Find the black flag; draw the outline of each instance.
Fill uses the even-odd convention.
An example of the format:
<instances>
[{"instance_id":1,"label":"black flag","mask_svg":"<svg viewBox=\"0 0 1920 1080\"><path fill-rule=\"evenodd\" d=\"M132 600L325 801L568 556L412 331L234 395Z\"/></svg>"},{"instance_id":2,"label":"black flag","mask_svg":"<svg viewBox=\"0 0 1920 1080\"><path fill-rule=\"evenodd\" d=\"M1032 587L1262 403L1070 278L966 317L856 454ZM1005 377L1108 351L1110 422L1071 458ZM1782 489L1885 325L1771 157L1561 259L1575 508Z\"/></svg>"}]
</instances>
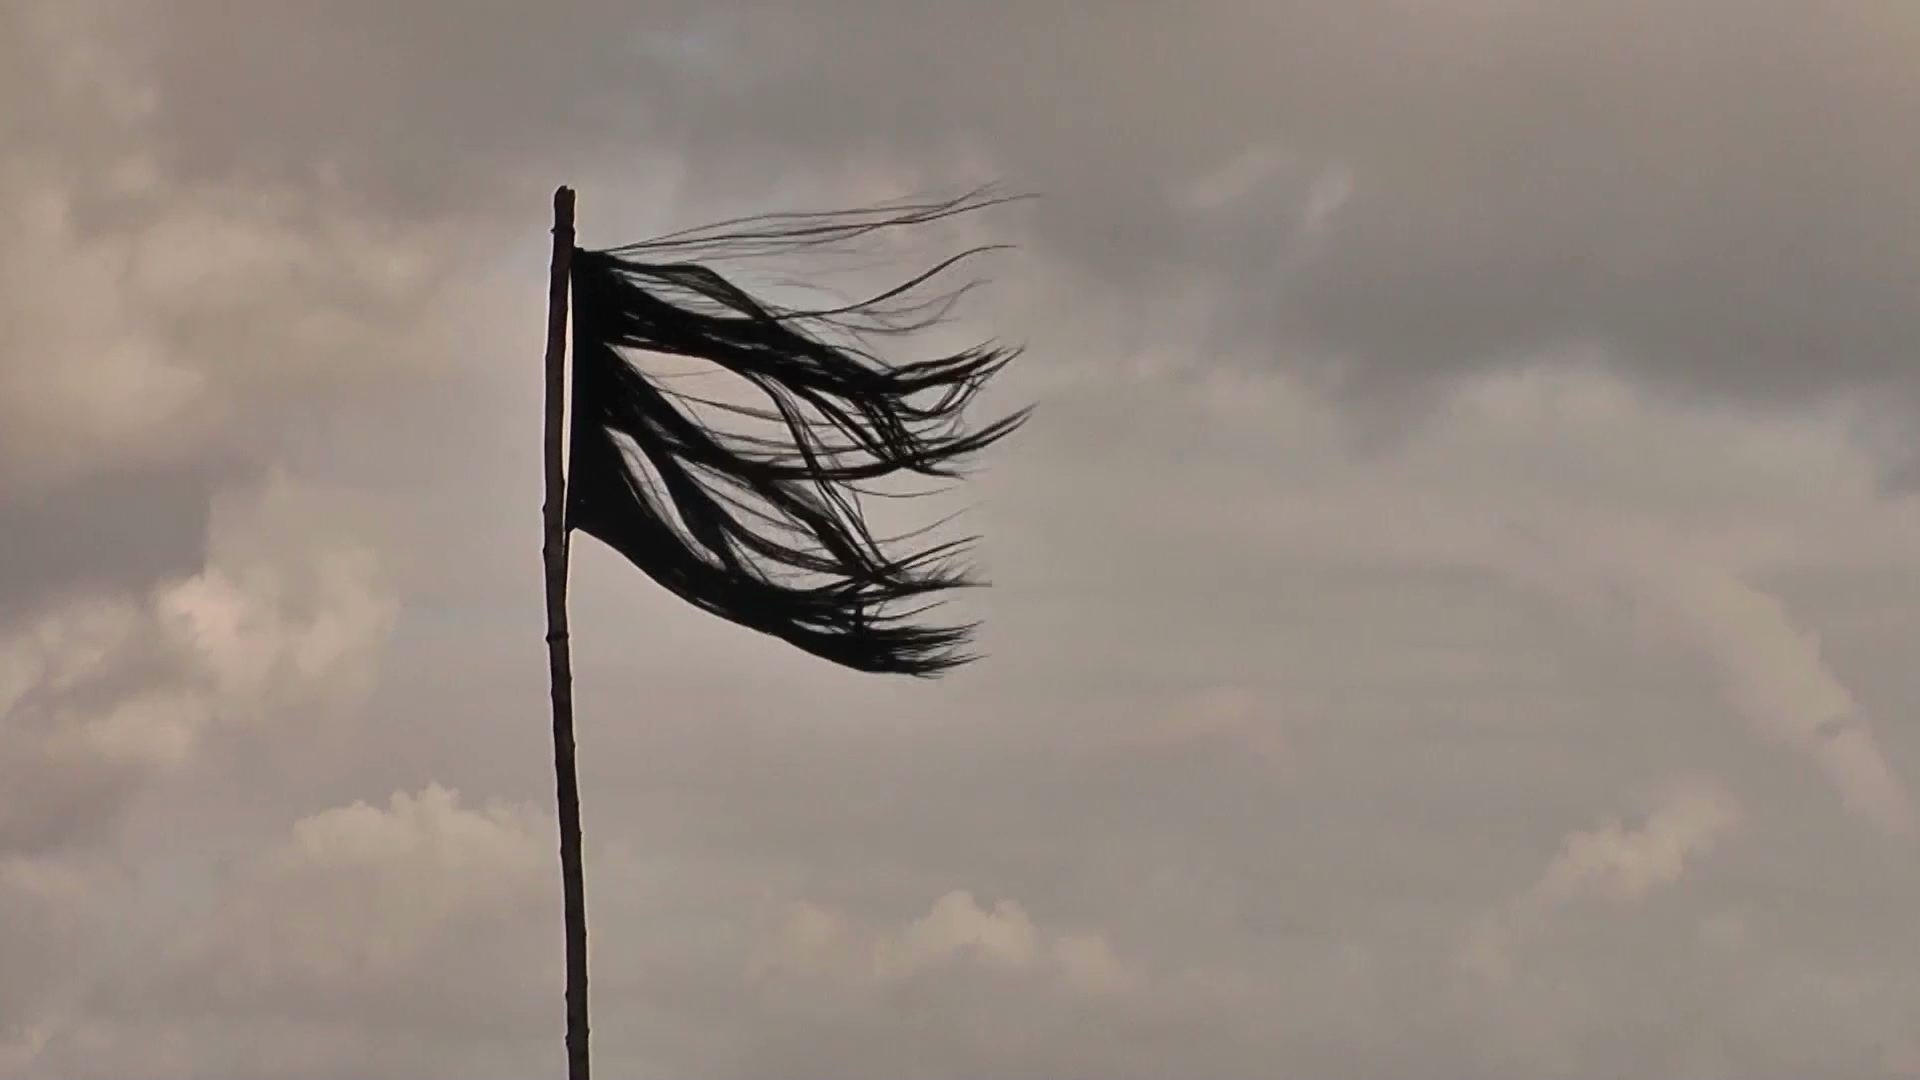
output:
<instances>
[{"instance_id":1,"label":"black flag","mask_svg":"<svg viewBox=\"0 0 1920 1080\"><path fill-rule=\"evenodd\" d=\"M570 261L575 333L567 526L602 539L662 586L710 613L779 638L822 658L863 671L935 675L973 658L963 651L973 626L926 624L932 594L975 583L958 560L968 541L907 544L927 531L877 538L862 506L862 496L885 495L864 485L896 473L951 479L960 460L1015 430L1026 410L967 431L961 413L989 378L1019 353L989 344L929 359L899 360L877 351L938 322L968 286L928 295L925 288L951 266L988 248L969 250L867 300L835 306L793 309L755 297L699 257L753 257L833 249L884 230L942 219L1004 201L977 193L954 200L850 212L765 215L608 250L574 250ZM753 400L723 400L676 376L649 371L641 353L688 357L753 389Z\"/></svg>"}]
</instances>

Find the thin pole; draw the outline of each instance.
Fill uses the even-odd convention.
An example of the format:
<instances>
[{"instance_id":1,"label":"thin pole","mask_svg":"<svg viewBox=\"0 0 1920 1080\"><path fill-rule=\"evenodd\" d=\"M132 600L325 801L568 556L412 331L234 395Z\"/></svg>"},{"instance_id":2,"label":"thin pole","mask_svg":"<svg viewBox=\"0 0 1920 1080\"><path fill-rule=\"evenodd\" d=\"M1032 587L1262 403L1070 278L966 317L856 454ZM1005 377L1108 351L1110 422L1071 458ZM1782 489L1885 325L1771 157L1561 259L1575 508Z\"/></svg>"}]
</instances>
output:
<instances>
[{"instance_id":1,"label":"thin pole","mask_svg":"<svg viewBox=\"0 0 1920 1080\"><path fill-rule=\"evenodd\" d=\"M564 898L568 1080L589 1080L587 947L581 821L572 709L570 650L567 607L568 545L563 454L570 257L574 244L574 191L562 185L555 192L546 361L544 546L547 624L556 783Z\"/></svg>"}]
</instances>

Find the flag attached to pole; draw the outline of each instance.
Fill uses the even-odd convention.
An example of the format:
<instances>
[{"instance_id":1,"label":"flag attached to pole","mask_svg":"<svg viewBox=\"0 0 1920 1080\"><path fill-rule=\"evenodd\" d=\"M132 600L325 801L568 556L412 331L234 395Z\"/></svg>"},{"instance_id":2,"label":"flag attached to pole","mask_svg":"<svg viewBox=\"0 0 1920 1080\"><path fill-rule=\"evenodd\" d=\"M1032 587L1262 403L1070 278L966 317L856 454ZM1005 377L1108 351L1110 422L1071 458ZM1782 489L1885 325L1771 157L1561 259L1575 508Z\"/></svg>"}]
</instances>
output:
<instances>
[{"instance_id":1,"label":"flag attached to pole","mask_svg":"<svg viewBox=\"0 0 1920 1080\"><path fill-rule=\"evenodd\" d=\"M967 287L927 296L924 287L976 248L862 301L821 307L791 308L754 296L701 259L826 252L885 230L939 220L1000 202L977 193L956 200L840 213L766 215L607 250L584 250L574 245L574 192L555 191L546 357L544 553L556 788L565 921L568 1076L590 1080L586 903L567 606L569 534L574 529L599 538L679 598L853 670L933 677L973 658L963 651L973 627L924 622L936 593L974 583L958 561L967 541L913 544L926 530L883 539L870 526L861 498L889 494L864 486L903 473L950 479L963 458L1005 436L1025 421L1025 409L971 431L961 423L964 408L1019 351L987 345L929 359L897 361L875 350L937 323ZM733 399L657 368L661 354L682 358L751 391ZM570 436L566 427L565 344L570 298L574 331Z\"/></svg>"},{"instance_id":2,"label":"flag attached to pole","mask_svg":"<svg viewBox=\"0 0 1920 1080\"><path fill-rule=\"evenodd\" d=\"M619 248L571 252L574 344L566 527L600 538L664 588L702 609L854 670L930 676L966 662L971 626L923 622L936 593L976 583L957 561L969 541L913 544L921 532L882 539L871 529L861 497L885 494L865 485L900 473L951 479L962 459L1007 435L1026 419L1025 409L969 431L961 416L982 386L1020 351L988 344L929 359L895 360L876 351L939 321L967 286L929 295L927 287L947 269L987 248L968 250L864 301L800 309L757 297L697 258L762 256L832 249L885 230L943 219L1001 201L976 194L955 200L853 212L763 215ZM710 396L700 379L652 372L639 361L643 352L687 358L753 392L743 400Z\"/></svg>"}]
</instances>

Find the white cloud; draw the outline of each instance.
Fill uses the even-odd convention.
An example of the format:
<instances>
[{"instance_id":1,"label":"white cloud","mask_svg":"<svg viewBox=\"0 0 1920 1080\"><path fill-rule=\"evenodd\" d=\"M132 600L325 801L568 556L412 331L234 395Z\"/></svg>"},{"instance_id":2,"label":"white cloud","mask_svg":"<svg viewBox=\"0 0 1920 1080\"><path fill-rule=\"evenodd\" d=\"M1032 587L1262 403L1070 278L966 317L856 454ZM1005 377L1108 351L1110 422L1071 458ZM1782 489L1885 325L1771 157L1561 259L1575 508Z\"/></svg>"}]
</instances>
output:
<instances>
[{"instance_id":1,"label":"white cloud","mask_svg":"<svg viewBox=\"0 0 1920 1080\"><path fill-rule=\"evenodd\" d=\"M12 240L0 254L0 497L104 470L204 460L260 437L260 412L276 406L305 414L376 364L391 378L413 354L382 320L382 309L400 299L422 303L433 283L432 262L419 232L351 219L315 221L313 196L240 186L182 187L137 152L105 163L24 149L0 164L0 225ZM117 139L138 146L146 140L137 119ZM116 227L103 230L88 219L110 205Z\"/></svg>"},{"instance_id":2,"label":"white cloud","mask_svg":"<svg viewBox=\"0 0 1920 1080\"><path fill-rule=\"evenodd\" d=\"M397 791L381 806L359 801L299 818L279 841L243 860L161 940L121 947L113 976L36 1013L33 1024L11 1031L0 1021L0 1055L11 1053L19 1075L138 1075L164 1079L272 1068L290 1075L349 1075L363 1069L394 1076L431 1060L454 1070L500 1067L501 1055L532 1051L557 1012L541 1008L560 997L552 817L535 808L496 801L471 806L452 790L431 782L418 791ZM99 883L44 874L28 883L72 893L91 903L106 894ZM0 861L0 905L11 881ZM432 1052L419 1049L423 1033L436 1037Z\"/></svg>"},{"instance_id":3,"label":"white cloud","mask_svg":"<svg viewBox=\"0 0 1920 1080\"><path fill-rule=\"evenodd\" d=\"M1883 753L1855 699L1826 661L1818 635L1796 626L1783 601L1747 580L1739 557L1643 524L1638 527L1553 528L1553 542L1535 545L1512 564L1516 573L1597 614L1615 617L1625 614L1611 603L1621 599L1645 645L1682 650L1707 663L1718 678L1727 707L1763 738L1792 747L1816 763L1851 812L1892 834L1909 834L1915 823L1910 793Z\"/></svg>"},{"instance_id":4,"label":"white cloud","mask_svg":"<svg viewBox=\"0 0 1920 1080\"><path fill-rule=\"evenodd\" d=\"M370 684L379 651L397 612L370 551L321 533L292 548L261 548L248 539L254 532L284 528L281 518L299 509L282 482L230 504L217 521L206 565L191 577L161 583L145 594L72 596L0 640L0 720L8 734L0 758L0 853L12 845L40 846L117 811L140 777L184 765L207 735L224 725L252 725L289 716L297 709L351 703Z\"/></svg>"},{"instance_id":5,"label":"white cloud","mask_svg":"<svg viewBox=\"0 0 1920 1080\"><path fill-rule=\"evenodd\" d=\"M1068 933L1056 937L1052 946L1052 959L1070 985L1085 993L1103 994L1132 989L1138 985L1137 977L1120 958L1105 937L1096 933Z\"/></svg>"},{"instance_id":6,"label":"white cloud","mask_svg":"<svg viewBox=\"0 0 1920 1080\"><path fill-rule=\"evenodd\" d=\"M162 634L201 672L219 701L249 707L323 690L334 680L363 682L369 648L380 640L395 615L393 601L377 592L378 569L371 553L363 548L345 547L314 551L302 566L250 565L232 569L213 565L195 577L160 587L153 601Z\"/></svg>"},{"instance_id":7,"label":"white cloud","mask_svg":"<svg viewBox=\"0 0 1920 1080\"><path fill-rule=\"evenodd\" d=\"M1287 756L1287 739L1273 709L1251 690L1236 686L1221 686L1191 695L1138 731L1122 733L1121 738L1149 747L1174 747L1221 742L1271 763L1283 762Z\"/></svg>"},{"instance_id":8,"label":"white cloud","mask_svg":"<svg viewBox=\"0 0 1920 1080\"><path fill-rule=\"evenodd\" d=\"M20 1076L51 1038L53 1017L71 1002L77 991L73 970L88 941L99 935L109 898L126 890L126 874L102 861L0 853L0 941L6 978L0 980L0 1076Z\"/></svg>"},{"instance_id":9,"label":"white cloud","mask_svg":"<svg viewBox=\"0 0 1920 1080\"><path fill-rule=\"evenodd\" d=\"M1458 957L1465 970L1488 980L1503 981L1510 973L1513 949L1523 940L1543 931L1552 912L1583 899L1595 899L1620 908L1631 908L1659 890L1675 886L1689 867L1741 822L1740 804L1718 781L1692 778L1674 783L1650 813L1637 823L1612 820L1595 829L1568 834L1555 858L1527 891L1471 928Z\"/></svg>"},{"instance_id":10,"label":"white cloud","mask_svg":"<svg viewBox=\"0 0 1920 1080\"><path fill-rule=\"evenodd\" d=\"M779 973L831 978L854 984L885 984L955 969L974 969L1008 976L1049 978L1085 994L1107 994L1131 988L1137 980L1102 934L1083 930L1051 932L1038 927L1018 902L1004 899L984 908L969 890L956 890L939 897L926 913L893 930L856 926L838 911L805 902L795 903L749 969L749 976L758 980Z\"/></svg>"},{"instance_id":11,"label":"white cloud","mask_svg":"<svg viewBox=\"0 0 1920 1080\"><path fill-rule=\"evenodd\" d=\"M1561 851L1529 894L1529 904L1550 908L1584 895L1595 895L1615 904L1628 905L1641 901L1654 890L1677 883L1690 860L1704 854L1740 820L1738 805L1730 794L1713 782L1698 781L1679 786L1640 824L1630 826L1617 820L1593 831L1570 834Z\"/></svg>"},{"instance_id":12,"label":"white cloud","mask_svg":"<svg viewBox=\"0 0 1920 1080\"><path fill-rule=\"evenodd\" d=\"M881 979L899 979L952 963L968 963L999 970L1018 972L1030 971L1040 957L1039 932L1019 904L1008 900L997 901L991 910L982 908L969 892L953 891L938 899L927 914L920 917L899 932L881 937L874 945L874 974Z\"/></svg>"},{"instance_id":13,"label":"white cloud","mask_svg":"<svg viewBox=\"0 0 1920 1080\"><path fill-rule=\"evenodd\" d=\"M233 884L197 946L204 953L195 959L257 991L303 987L326 993L349 993L391 980L430 977L420 960L445 948L463 924L499 920L542 898L551 877L552 821L532 808L493 802L469 809L452 790L431 783L417 793L396 792L383 808L362 802L323 811L293 823L291 836Z\"/></svg>"},{"instance_id":14,"label":"white cloud","mask_svg":"<svg viewBox=\"0 0 1920 1080\"><path fill-rule=\"evenodd\" d=\"M1792 747L1813 760L1854 814L1894 834L1910 833L1915 821L1911 798L1850 692L1827 661L1819 637L1798 624L1781 599L1755 583L1766 571L1825 566L1895 567L1920 524L1920 502L1885 497L1875 488L1875 464L1851 436L1858 402L1788 419L1738 412L1676 408L1607 373L1596 354L1579 361L1462 383L1448 397L1449 423L1431 425L1372 481L1391 480L1388 490L1359 497L1375 520L1419 517L1423 528L1391 530L1366 542L1387 546L1400 558L1442 557L1480 565L1565 603L1614 633L1634 633L1652 651L1690 655L1716 676L1729 709L1763 737ZM1343 516L1327 543L1356 543L1360 522Z\"/></svg>"},{"instance_id":15,"label":"white cloud","mask_svg":"<svg viewBox=\"0 0 1920 1080\"><path fill-rule=\"evenodd\" d=\"M1268 145L1252 145L1187 183L1180 191L1176 201L1187 210L1206 212L1219 211L1252 195L1280 176L1289 164L1288 158L1275 147Z\"/></svg>"},{"instance_id":16,"label":"white cloud","mask_svg":"<svg viewBox=\"0 0 1920 1080\"><path fill-rule=\"evenodd\" d=\"M1854 700L1824 660L1817 636L1795 629L1781 601L1727 572L1713 567L1670 564L1646 580L1641 597L1671 633L1711 657L1723 675L1730 705L1764 734L1810 755L1839 791L1849 809L1892 833L1910 833L1915 819L1910 795L1886 760Z\"/></svg>"}]
</instances>

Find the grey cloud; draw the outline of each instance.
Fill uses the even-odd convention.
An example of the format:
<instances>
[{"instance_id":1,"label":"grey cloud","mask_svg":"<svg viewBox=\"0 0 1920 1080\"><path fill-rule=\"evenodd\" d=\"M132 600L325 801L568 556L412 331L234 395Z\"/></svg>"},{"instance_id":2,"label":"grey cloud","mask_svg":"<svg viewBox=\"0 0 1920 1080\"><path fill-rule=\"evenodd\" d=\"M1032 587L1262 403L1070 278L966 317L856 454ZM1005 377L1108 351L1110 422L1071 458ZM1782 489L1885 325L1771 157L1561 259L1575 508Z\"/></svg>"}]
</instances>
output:
<instances>
[{"instance_id":1,"label":"grey cloud","mask_svg":"<svg viewBox=\"0 0 1920 1080\"><path fill-rule=\"evenodd\" d=\"M155 586L212 567L274 618L217 664L130 656L103 686L4 712L0 806L22 823L0 860L122 862L127 879L75 879L101 910L0 887L0 1075L357 1076L356 1052L400 1075L526 1075L559 1060L550 855L507 860L521 885L440 914L385 966L357 965L467 878L281 865L293 825L363 801L391 825L394 794L440 781L467 794L433 821L461 829L489 796L549 805L538 580L538 340L548 191L574 181L597 239L774 206L834 204L995 177L1048 196L991 224L1030 255L1001 265L987 312L1037 347L1004 393L1050 395L1039 418L972 487L994 589L961 602L985 618L989 664L933 688L850 680L670 602L590 544L575 554L575 621L602 1069L696 1076L1087 1075L1874 1075L1899 1055L1920 961L1898 931L1920 885L1900 839L1858 826L1821 772L1729 721L1728 674L1833 682L1874 724L1874 778L1915 776L1911 505L1873 493L1847 417L1810 400L1903 377L1883 347L1912 334L1914 163L1898 134L1915 101L1900 30L1863 4L1828 11L1697 5L1130 4L814 5L70 3L0 14L0 99L46 106L0 111L0 210L39 228L0 251L0 625L10 634L86 586L146 605ZM1743 824L1633 910L1571 904L1517 956L1510 993L1462 992L1454 947L1474 919L1528 889L1570 834L1619 811L1622 791L1693 768L1725 779ZM892 981L750 981L760 919L800 901L895 937L956 890L1112 947L1130 989L1100 996L967 963L928 963ZM178 761L121 778L93 762L37 757L25 735L183 681L242 684L352 639L329 709L240 694ZM1635 636L1634 583L1510 535L1515 519L1557 538L1624 521L1684 546L1690 566L1783 598L1787 662L1736 652L1753 614L1672 611L1674 640ZM1356 459L1342 389L1433 408L1395 452ZM187 373L190 397L101 397L117 374ZM380 574L326 578L313 536L369 551ZM1873 444L1898 447L1912 425L1892 403ZM1541 351L1607 364L1508 371ZM278 512L234 506L277 475ZM551 846L531 817L513 851ZM465 1011L499 1021L481 1049Z\"/></svg>"},{"instance_id":2,"label":"grey cloud","mask_svg":"<svg viewBox=\"0 0 1920 1080\"><path fill-rule=\"evenodd\" d=\"M207 738L223 731L269 725L354 700L370 680L376 651L392 620L392 603L379 587L377 566L366 551L311 529L273 538L290 516L283 491L272 489L238 507L223 499L209 546L191 574L170 575L155 587L142 580L126 587L73 592L0 632L0 711L8 736L0 745L0 861L15 856L47 857L108 845L139 787L187 764ZM263 534L276 540L265 551L253 546Z\"/></svg>"},{"instance_id":3,"label":"grey cloud","mask_svg":"<svg viewBox=\"0 0 1920 1080\"><path fill-rule=\"evenodd\" d=\"M537 812L492 801L465 806L458 794L431 783L418 792L398 792L378 806L360 802L304 816L216 882L206 903L166 938L122 945L121 959L140 963L117 979L88 987L74 1018L45 1039L35 1065L76 1078L134 1074L159 1077L266 1072L301 1077L342 1076L364 1071L451 1069L463 1075L508 1075L533 1068L529 1034L539 1029L538 986L557 983L558 972L536 926L558 914L542 886L551 823ZM503 1009L489 971L519 971L523 989Z\"/></svg>"},{"instance_id":4,"label":"grey cloud","mask_svg":"<svg viewBox=\"0 0 1920 1080\"><path fill-rule=\"evenodd\" d=\"M0 561L0 612L32 612L57 592L76 588L137 589L164 578L189 574L200 565L216 480L196 470L161 467L97 474L0 502L0 534L7 537L7 547Z\"/></svg>"},{"instance_id":5,"label":"grey cloud","mask_svg":"<svg viewBox=\"0 0 1920 1080\"><path fill-rule=\"evenodd\" d=\"M845 2L787 10L651 4L643 20L627 5L574 4L550 13L491 3L464 8L455 29L418 6L267 7L224 16L210 41L196 12L169 7L140 55L158 92L157 128L180 171L271 175L386 198L428 214L530 193L578 170L682 170L709 193L761 193L863 161L936 185L989 173L1050 196L1031 218L1036 240L1091 276L1141 292L1201 274L1239 330L1275 358L1319 357L1363 389L1511 362L1571 341L1603 344L1627 370L1690 391L1792 399L1905 382L1912 342L1920 339L1920 152L1903 133L1920 100L1909 27L1878 9L1691 3L1460 8L1396 4L1215 4L1202 9L1061 3L931 8ZM1251 155L1269 162L1198 209L1177 195Z\"/></svg>"},{"instance_id":6,"label":"grey cloud","mask_svg":"<svg viewBox=\"0 0 1920 1080\"><path fill-rule=\"evenodd\" d=\"M46 1020L61 1008L73 985L72 961L90 934L96 933L101 895L126 884L124 878L99 865L20 856L0 848L0 926L5 926L7 976L0 980L0 1071L11 1076L30 1066L47 1039Z\"/></svg>"}]
</instances>

